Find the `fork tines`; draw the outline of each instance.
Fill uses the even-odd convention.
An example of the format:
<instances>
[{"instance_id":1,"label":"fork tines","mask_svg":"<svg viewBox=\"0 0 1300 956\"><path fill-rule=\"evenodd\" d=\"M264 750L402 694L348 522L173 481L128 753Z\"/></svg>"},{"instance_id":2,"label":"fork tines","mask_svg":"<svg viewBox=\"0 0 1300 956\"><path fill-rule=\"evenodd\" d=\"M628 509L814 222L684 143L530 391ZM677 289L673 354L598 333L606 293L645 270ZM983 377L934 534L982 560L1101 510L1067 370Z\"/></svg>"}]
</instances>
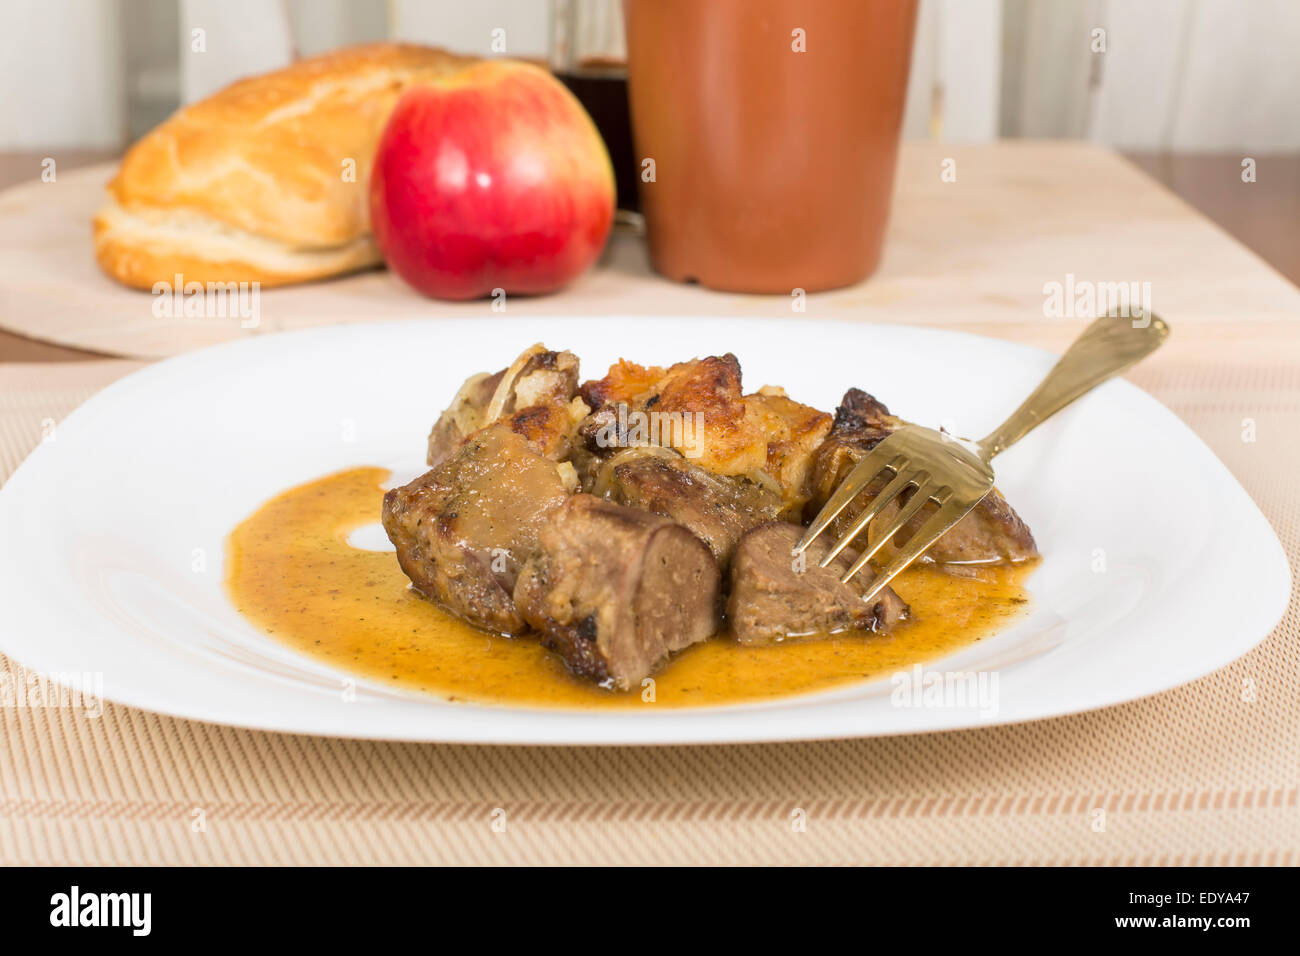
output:
<instances>
[{"instance_id":1,"label":"fork tines","mask_svg":"<svg viewBox=\"0 0 1300 956\"><path fill-rule=\"evenodd\" d=\"M913 467L908 456L888 449L888 437L858 463L823 507L794 549L796 555L802 553L844 510L869 485L886 475L893 476L855 519L851 527L831 547L819 563L823 568L860 536L888 504L911 488L910 496L885 528L872 531L870 541L840 580L847 583L931 501L938 506L937 511L923 522L883 570L874 577L863 597L864 602L873 600L888 583L922 554L979 501L963 501L950 485L936 483L928 470Z\"/></svg>"}]
</instances>

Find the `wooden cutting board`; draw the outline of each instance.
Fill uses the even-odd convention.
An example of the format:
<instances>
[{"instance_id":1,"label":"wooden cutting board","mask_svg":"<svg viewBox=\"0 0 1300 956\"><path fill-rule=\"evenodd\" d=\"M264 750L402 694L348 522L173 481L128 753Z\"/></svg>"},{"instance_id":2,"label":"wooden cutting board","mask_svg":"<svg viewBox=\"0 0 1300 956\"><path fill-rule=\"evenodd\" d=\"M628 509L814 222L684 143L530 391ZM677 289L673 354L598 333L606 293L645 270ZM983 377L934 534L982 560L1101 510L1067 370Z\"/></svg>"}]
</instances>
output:
<instances>
[{"instance_id":1,"label":"wooden cutting board","mask_svg":"<svg viewBox=\"0 0 1300 956\"><path fill-rule=\"evenodd\" d=\"M497 315L552 315L687 314L787 318L791 315L991 329L1013 324L1018 338L1053 345L1065 343L1078 328L1079 316L1045 315L1046 285L1124 282L1149 283L1153 308L1173 324L1217 323L1227 344L1239 344L1231 331L1240 323L1286 322L1300 317L1300 291L1250 251L1112 151L1081 143L1010 141L969 147L926 142L904 144L885 262L875 277L855 287L809 296L798 313L792 296L736 296L669 282L652 273L640 237L616 234L599 265L562 293L536 298L508 298L501 313L488 301L452 304L419 297L388 272L377 271L322 283L260 292L257 326L245 329L239 317L188 317L158 314L152 294L123 288L99 273L91 252L90 223L113 167L99 166L62 174L53 183L33 182L0 193L0 328L58 344L130 357L155 358L252 335L327 324L409 318L480 317L487 336Z\"/></svg>"}]
</instances>

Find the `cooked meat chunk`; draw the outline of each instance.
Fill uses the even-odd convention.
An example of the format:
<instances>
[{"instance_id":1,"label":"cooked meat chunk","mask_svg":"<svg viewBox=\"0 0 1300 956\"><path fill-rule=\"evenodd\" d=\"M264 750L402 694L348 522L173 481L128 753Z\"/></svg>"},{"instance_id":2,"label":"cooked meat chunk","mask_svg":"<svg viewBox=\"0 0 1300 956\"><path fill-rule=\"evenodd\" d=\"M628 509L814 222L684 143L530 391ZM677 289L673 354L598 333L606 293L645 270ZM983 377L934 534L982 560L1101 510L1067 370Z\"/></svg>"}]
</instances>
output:
<instances>
[{"instance_id":1,"label":"cooked meat chunk","mask_svg":"<svg viewBox=\"0 0 1300 956\"><path fill-rule=\"evenodd\" d=\"M643 366L621 358L608 369L606 376L581 384L580 393L585 402L594 409L609 405L624 404L630 406L637 406L656 393L660 382L664 379L666 372L661 366Z\"/></svg>"},{"instance_id":2,"label":"cooked meat chunk","mask_svg":"<svg viewBox=\"0 0 1300 956\"><path fill-rule=\"evenodd\" d=\"M835 414L832 428L814 456L811 480L811 496L807 516L812 517L832 494L839 483L862 458L894 430L904 424L903 420L889 414L887 408L872 396L858 389L850 389L844 396Z\"/></svg>"},{"instance_id":3,"label":"cooked meat chunk","mask_svg":"<svg viewBox=\"0 0 1300 956\"><path fill-rule=\"evenodd\" d=\"M684 526L707 544L724 571L729 563L736 544L744 533L755 526L775 519L781 511L781 499L772 489L741 479L716 475L666 449L628 450L605 461L597 472L589 490L598 496L668 518Z\"/></svg>"},{"instance_id":4,"label":"cooked meat chunk","mask_svg":"<svg viewBox=\"0 0 1300 956\"><path fill-rule=\"evenodd\" d=\"M556 404L539 404L526 407L498 421L520 436L539 454L554 461L560 461L568 456L572 449L572 438L575 422L569 406Z\"/></svg>"},{"instance_id":5,"label":"cooked meat chunk","mask_svg":"<svg viewBox=\"0 0 1300 956\"><path fill-rule=\"evenodd\" d=\"M798 558L792 553L804 530L799 526L776 521L751 530L741 539L732 562L727 615L733 635L742 644L757 645L775 643L790 637L855 630L884 633L908 615L908 607L889 586L869 604L861 599L872 574L866 567L847 584L839 580L852 562L843 552L824 569L817 564L826 551L817 542Z\"/></svg>"},{"instance_id":6,"label":"cooked meat chunk","mask_svg":"<svg viewBox=\"0 0 1300 956\"><path fill-rule=\"evenodd\" d=\"M573 672L607 686L628 689L650 674L668 655L709 637L720 627L720 572L708 548L685 528L664 518L580 493L567 499L545 522L539 533L540 548L522 569L513 597L525 620L542 633L545 643L560 653Z\"/></svg>"},{"instance_id":7,"label":"cooked meat chunk","mask_svg":"<svg viewBox=\"0 0 1300 956\"><path fill-rule=\"evenodd\" d=\"M435 467L456 450L467 436L482 427L481 418L505 373L503 369L495 374L479 373L468 378L462 385L448 407L441 414L429 434L426 461L431 467Z\"/></svg>"},{"instance_id":8,"label":"cooked meat chunk","mask_svg":"<svg viewBox=\"0 0 1300 956\"><path fill-rule=\"evenodd\" d=\"M748 414L742 395L740 365L735 355L727 354L677 363L666 370L622 361L613 366L605 378L584 383L579 394L593 411L608 407L624 409L613 417L617 431L598 436L599 443L606 448L630 447L648 443L674 448L705 469L723 475L743 475L766 466L768 442L759 422ZM638 427L649 428L649 420L639 416L651 412L656 413L658 434L642 437L629 431Z\"/></svg>"},{"instance_id":9,"label":"cooked meat chunk","mask_svg":"<svg viewBox=\"0 0 1300 956\"><path fill-rule=\"evenodd\" d=\"M939 564L1014 564L1038 557L1038 551L1033 537L1028 527L996 487L964 518L938 540L925 554ZM900 544L916 531L932 512L925 510L906 525L898 538ZM900 503L882 510L881 521L893 521L907 496L900 495Z\"/></svg>"},{"instance_id":10,"label":"cooked meat chunk","mask_svg":"<svg viewBox=\"0 0 1300 956\"><path fill-rule=\"evenodd\" d=\"M468 378L433 427L428 440L427 464L436 466L458 448L468 436L502 418L515 416L535 406L542 406L554 410L568 406L577 393L579 361L571 352L553 352L538 344L527 349L509 367L494 374L481 373ZM560 458L568 451L567 436L571 419L563 432L552 432L555 453L549 456ZM526 419L520 427L527 428L531 420Z\"/></svg>"},{"instance_id":11,"label":"cooked meat chunk","mask_svg":"<svg viewBox=\"0 0 1300 956\"><path fill-rule=\"evenodd\" d=\"M833 430L836 435L857 434L868 440L878 441L903 424L904 420L889 413L887 407L873 396L859 389L852 388L845 393L834 415Z\"/></svg>"},{"instance_id":12,"label":"cooked meat chunk","mask_svg":"<svg viewBox=\"0 0 1300 956\"><path fill-rule=\"evenodd\" d=\"M767 438L767 461L765 470L781 488L783 517L790 516L797 521L811 493L811 478L813 459L816 451L833 426L830 414L792 400L781 389L768 386L744 399L748 414L758 422Z\"/></svg>"},{"instance_id":13,"label":"cooked meat chunk","mask_svg":"<svg viewBox=\"0 0 1300 956\"><path fill-rule=\"evenodd\" d=\"M904 423L873 397L857 389L850 389L836 412L833 428L814 456L811 483L812 496L805 510L810 517L816 513L857 463L886 436ZM1036 557L1038 553L1031 531L1002 495L995 489L926 552L926 557L938 563L1015 563ZM868 500L884 486L882 480L866 489L837 519L831 529L836 538L847 531ZM893 519L907 498L900 495L898 500L885 508L876 522L883 526ZM928 510L924 510L902 530L899 540L906 540L928 516ZM880 559L887 559L889 551L883 551Z\"/></svg>"},{"instance_id":14,"label":"cooked meat chunk","mask_svg":"<svg viewBox=\"0 0 1300 956\"><path fill-rule=\"evenodd\" d=\"M526 629L511 597L520 567L536 548L538 530L547 515L569 496L560 466L544 456L504 422L475 433L440 465L408 485L388 491L384 498L382 520L402 568L418 590L466 620L498 633L515 634Z\"/></svg>"},{"instance_id":15,"label":"cooked meat chunk","mask_svg":"<svg viewBox=\"0 0 1300 956\"><path fill-rule=\"evenodd\" d=\"M723 476L744 476L767 483L781 492L783 512L796 519L809 495L808 479L813 453L831 427L830 415L790 399L780 388L766 387L751 395L743 395L740 366L734 354L690 360L667 368L643 367L624 360L611 367L605 378L584 383L579 393L593 412L580 428L579 446L598 458L624 448L653 445L672 448L703 469ZM591 464L588 457L579 454L579 466Z\"/></svg>"}]
</instances>

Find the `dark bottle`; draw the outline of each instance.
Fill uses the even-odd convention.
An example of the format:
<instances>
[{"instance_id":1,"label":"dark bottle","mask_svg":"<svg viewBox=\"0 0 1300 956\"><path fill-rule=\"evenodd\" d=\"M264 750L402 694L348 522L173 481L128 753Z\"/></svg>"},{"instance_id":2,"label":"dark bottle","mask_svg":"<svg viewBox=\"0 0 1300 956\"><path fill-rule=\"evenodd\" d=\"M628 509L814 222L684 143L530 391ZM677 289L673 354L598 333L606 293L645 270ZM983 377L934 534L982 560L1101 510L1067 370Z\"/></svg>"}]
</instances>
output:
<instances>
[{"instance_id":1,"label":"dark bottle","mask_svg":"<svg viewBox=\"0 0 1300 956\"><path fill-rule=\"evenodd\" d=\"M574 72L557 72L558 78L567 86L591 116L607 147L614 170L617 192L617 208L635 212L640 209L637 182L639 166L635 157L631 132L626 69L623 64L584 63Z\"/></svg>"},{"instance_id":2,"label":"dark bottle","mask_svg":"<svg viewBox=\"0 0 1300 956\"><path fill-rule=\"evenodd\" d=\"M618 209L636 212L640 207L638 191L639 163L634 153L629 109L623 5L619 0L552 0L552 23L549 61L552 71L571 91L591 116L607 147L615 174Z\"/></svg>"}]
</instances>

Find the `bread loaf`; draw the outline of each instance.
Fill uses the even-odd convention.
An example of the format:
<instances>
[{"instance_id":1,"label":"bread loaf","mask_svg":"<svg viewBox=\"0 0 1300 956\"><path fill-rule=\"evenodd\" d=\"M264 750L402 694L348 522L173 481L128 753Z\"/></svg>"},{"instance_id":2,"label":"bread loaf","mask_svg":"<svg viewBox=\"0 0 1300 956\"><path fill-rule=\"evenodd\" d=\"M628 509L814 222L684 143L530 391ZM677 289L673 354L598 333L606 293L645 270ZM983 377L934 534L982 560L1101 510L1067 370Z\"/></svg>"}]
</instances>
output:
<instances>
[{"instance_id":1,"label":"bread loaf","mask_svg":"<svg viewBox=\"0 0 1300 956\"><path fill-rule=\"evenodd\" d=\"M370 236L368 186L373 153L397 97L410 85L460 70L475 60L420 46L380 43L347 48L300 61L284 69L237 82L204 100L182 109L131 147L108 188L109 202L93 219L96 260L108 275L130 286L147 289L182 275L185 282L254 282L273 286L333 276L379 264L381 258Z\"/></svg>"}]
</instances>

